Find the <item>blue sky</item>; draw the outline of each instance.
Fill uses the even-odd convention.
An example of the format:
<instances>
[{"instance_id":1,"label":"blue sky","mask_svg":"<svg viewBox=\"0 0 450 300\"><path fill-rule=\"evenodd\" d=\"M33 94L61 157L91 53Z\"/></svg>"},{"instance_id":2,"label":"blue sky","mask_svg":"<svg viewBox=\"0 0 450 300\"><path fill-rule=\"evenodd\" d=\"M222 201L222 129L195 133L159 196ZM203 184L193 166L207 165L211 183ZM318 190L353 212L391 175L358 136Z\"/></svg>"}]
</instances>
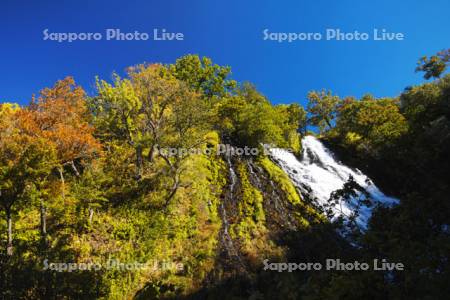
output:
<instances>
[{"instance_id":1,"label":"blue sky","mask_svg":"<svg viewBox=\"0 0 450 300\"><path fill-rule=\"evenodd\" d=\"M0 7L0 68L0 101L28 103L33 94L70 74L92 95L96 75L109 80L113 71L123 74L125 67L144 62L174 62L177 57L190 53L211 57L215 63L232 66L234 80L250 81L274 103L304 102L308 90L327 88L342 96L353 95L358 97L369 92L377 96L397 96L406 86L423 82L421 75L414 72L415 63L420 56L433 54L450 46L450 1L443 0L421 1L325 1L321 0L309 1L184 1L176 0L154 1L48 1L2 0ZM184 33L185 41L82 41L61 43L43 40L43 31L46 27L51 32L103 32L107 28L119 28L122 32L136 31L152 33L154 28ZM268 28L270 32L323 32L328 28L339 28L345 32L371 32L375 28L404 33L404 41L300 41L289 43L263 40L263 30Z\"/></svg>"}]
</instances>

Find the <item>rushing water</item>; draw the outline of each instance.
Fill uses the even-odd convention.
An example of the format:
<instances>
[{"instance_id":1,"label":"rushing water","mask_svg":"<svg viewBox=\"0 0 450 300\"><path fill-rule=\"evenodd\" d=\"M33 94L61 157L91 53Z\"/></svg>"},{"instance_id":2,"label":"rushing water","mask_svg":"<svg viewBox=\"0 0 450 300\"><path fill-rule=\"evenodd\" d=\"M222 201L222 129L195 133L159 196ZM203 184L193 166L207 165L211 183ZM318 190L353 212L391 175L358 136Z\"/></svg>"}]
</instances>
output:
<instances>
[{"instance_id":1,"label":"rushing water","mask_svg":"<svg viewBox=\"0 0 450 300\"><path fill-rule=\"evenodd\" d=\"M231 155L229 153L225 155L225 159L228 166L229 175L229 183L227 192L219 207L219 211L222 221L222 228L220 234L222 246L222 249L228 260L226 263L228 269L235 269L242 273L246 273L245 265L240 256L239 249L235 246L232 238L229 233L230 223L230 219L233 219L233 215L236 213L236 209L233 209L236 205L235 193L236 185L238 182L238 178L233 166L232 159Z\"/></svg>"},{"instance_id":2,"label":"rushing water","mask_svg":"<svg viewBox=\"0 0 450 300\"><path fill-rule=\"evenodd\" d=\"M366 198L360 192L350 201L342 201L340 205L334 207L333 212L335 217L341 216L347 219L358 209L359 213L355 221L359 228L365 230L373 208L377 205L391 205L399 202L397 199L387 196L380 191L368 177L358 170L354 170L337 161L332 152L328 149L316 138L312 136L307 136L302 139L303 152L300 161L290 152L286 150L278 148L274 148L270 149L271 157L289 176L295 185L300 191L303 196L314 200L317 206L325 207L329 202L331 193L342 188L349 178L353 177L354 181L366 190L372 203L369 205L363 205L355 198Z\"/></svg>"}]
</instances>

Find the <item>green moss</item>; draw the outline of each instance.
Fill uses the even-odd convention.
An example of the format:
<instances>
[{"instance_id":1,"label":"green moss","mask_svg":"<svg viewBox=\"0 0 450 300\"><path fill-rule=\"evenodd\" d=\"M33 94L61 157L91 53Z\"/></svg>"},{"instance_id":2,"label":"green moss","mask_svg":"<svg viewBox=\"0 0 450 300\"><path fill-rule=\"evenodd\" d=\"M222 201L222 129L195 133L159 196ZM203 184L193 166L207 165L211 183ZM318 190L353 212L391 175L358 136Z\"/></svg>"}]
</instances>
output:
<instances>
[{"instance_id":1,"label":"green moss","mask_svg":"<svg viewBox=\"0 0 450 300\"><path fill-rule=\"evenodd\" d=\"M288 145L291 150L293 150L293 152L298 154L301 153L301 137L298 133L294 131L290 131L288 134L287 139Z\"/></svg>"},{"instance_id":2,"label":"green moss","mask_svg":"<svg viewBox=\"0 0 450 300\"><path fill-rule=\"evenodd\" d=\"M231 236L240 240L243 246L244 252L252 252L252 249L256 242L260 242L267 231L265 224L265 215L263 205L263 197L261 192L250 183L246 167L243 162L238 162L236 169L240 184L240 193L237 194L238 200L237 206L238 220L236 223L231 225Z\"/></svg>"},{"instance_id":3,"label":"green moss","mask_svg":"<svg viewBox=\"0 0 450 300\"><path fill-rule=\"evenodd\" d=\"M157 204L162 202L164 194L152 191L139 197L140 201L127 201L124 205L120 205L96 209L93 218L93 224L88 228L80 226L65 226L60 229L54 226L60 224L79 224L78 219L84 220L88 217L75 208L79 202L68 192L66 196L66 207L58 206L58 210L52 208L59 198L48 202L48 223L50 250L50 261L73 262L95 262L105 266L110 258L124 263L180 262L184 267L183 273L172 270L166 270L155 272L151 270L133 271L104 270L96 275L99 279L98 287L102 290L105 299L130 299L145 286L152 284L162 286L171 286L175 290L187 293L198 288L204 280L205 276L214 268L221 222L218 210L221 194L226 181L226 170L224 162L216 155L202 155L192 155L185 161L185 172L181 176L182 186L177 192L167 211L161 210ZM24 243L37 245L26 252L21 252L17 260L22 261L27 257L39 262L43 261L45 257L39 258L38 246L40 241L39 222L39 211L37 205L18 215L15 224L15 240L17 244ZM85 282L83 288L90 290L89 283ZM0 226L2 232L6 232L3 222ZM62 273L60 277L73 275ZM209 146L218 145L217 140ZM75 282L70 287L76 289Z\"/></svg>"},{"instance_id":4,"label":"green moss","mask_svg":"<svg viewBox=\"0 0 450 300\"><path fill-rule=\"evenodd\" d=\"M310 219L314 222L321 222L327 220L324 216L320 214L312 207L306 204L300 196L288 175L279 167L268 158L266 157L259 157L258 162L266 171L269 175L270 180L272 180L284 193L287 200L298 208L297 218L302 227L308 227L310 224Z\"/></svg>"},{"instance_id":5,"label":"green moss","mask_svg":"<svg viewBox=\"0 0 450 300\"><path fill-rule=\"evenodd\" d=\"M237 168L240 178L241 187L242 193L242 198L239 204L240 211L245 217L251 218L254 223L264 222L265 218L263 206L263 197L260 191L251 184L249 180L246 167L243 163L239 163Z\"/></svg>"},{"instance_id":6,"label":"green moss","mask_svg":"<svg viewBox=\"0 0 450 300\"><path fill-rule=\"evenodd\" d=\"M266 157L261 157L258 161L268 173L271 180L275 182L285 193L287 200L293 204L298 204L302 202L302 200L292 182L286 173L269 159Z\"/></svg>"}]
</instances>

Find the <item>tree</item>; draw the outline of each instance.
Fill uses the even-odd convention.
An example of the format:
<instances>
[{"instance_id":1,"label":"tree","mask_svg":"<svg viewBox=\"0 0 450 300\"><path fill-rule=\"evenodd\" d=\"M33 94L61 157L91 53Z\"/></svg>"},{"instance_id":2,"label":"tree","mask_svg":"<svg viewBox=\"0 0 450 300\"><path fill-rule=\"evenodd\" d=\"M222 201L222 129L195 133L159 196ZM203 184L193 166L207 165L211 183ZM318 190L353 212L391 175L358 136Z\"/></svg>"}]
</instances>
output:
<instances>
[{"instance_id":1,"label":"tree","mask_svg":"<svg viewBox=\"0 0 450 300\"><path fill-rule=\"evenodd\" d=\"M77 167L77 163L81 163L89 161L99 154L101 148L99 143L93 135L94 129L91 125L89 111L87 107L85 91L79 86L76 86L73 78L68 77L63 80L59 81L51 88L47 88L42 90L38 99L33 99L28 111L29 117L33 120L33 124L29 126L29 134L34 134L48 140L57 149L58 169L62 186L62 191L63 199L65 196L65 190L64 167L69 166L77 177L80 173Z\"/></svg>"},{"instance_id":2,"label":"tree","mask_svg":"<svg viewBox=\"0 0 450 300\"><path fill-rule=\"evenodd\" d=\"M224 97L236 87L236 81L229 79L231 72L230 66L225 67L213 64L210 58L206 57L201 58L197 55L190 54L182 57L176 60L175 64L170 66L170 70L176 78L187 83L187 84L194 92L203 93L209 100L213 97Z\"/></svg>"},{"instance_id":3,"label":"tree","mask_svg":"<svg viewBox=\"0 0 450 300\"><path fill-rule=\"evenodd\" d=\"M450 107L448 99L450 88L450 75L446 75L439 80L412 87L404 92L400 96L400 101L401 111L408 120L411 126L419 131L423 131L427 127L440 118L445 117L450 115Z\"/></svg>"},{"instance_id":4,"label":"tree","mask_svg":"<svg viewBox=\"0 0 450 300\"><path fill-rule=\"evenodd\" d=\"M63 80L57 81L53 87L43 89L37 99L33 97L32 102L28 108L22 110L24 125L24 129L28 135L37 137L46 141L48 145L56 150L56 164L53 165L59 174L59 179L61 183L61 194L64 202L66 198L66 182L64 173L67 166L72 171L75 176L79 177L81 172L80 168L87 164L93 159L101 153L101 145L93 135L94 129L90 123L90 116L86 101L86 95L83 89L75 84L73 78L68 77ZM46 220L47 210L44 197L46 187L42 183L37 185L41 208L41 232L44 239L46 235Z\"/></svg>"},{"instance_id":5,"label":"tree","mask_svg":"<svg viewBox=\"0 0 450 300\"><path fill-rule=\"evenodd\" d=\"M14 208L19 209L20 205L25 203L27 198L25 193L27 188L33 183L42 181L49 175L55 164L56 156L55 150L45 139L27 134L23 129L26 120L22 119L27 115L21 115L19 107L2 104L0 107L0 204L5 212L7 224L7 254L12 255L13 249L12 240L12 216Z\"/></svg>"},{"instance_id":6,"label":"tree","mask_svg":"<svg viewBox=\"0 0 450 300\"><path fill-rule=\"evenodd\" d=\"M296 130L300 133L304 133L306 132L307 120L307 114L304 108L297 103L292 103L294 104L290 104L287 108L287 111L289 115L289 123L296 127Z\"/></svg>"},{"instance_id":7,"label":"tree","mask_svg":"<svg viewBox=\"0 0 450 300\"><path fill-rule=\"evenodd\" d=\"M218 119L217 128L221 133L223 138L238 146L258 147L262 144L276 144L280 146L287 146L287 142L284 138L284 130L289 121L287 114L272 106L270 102L250 84L244 84L237 92L237 94L223 99L216 107Z\"/></svg>"},{"instance_id":8,"label":"tree","mask_svg":"<svg viewBox=\"0 0 450 300\"><path fill-rule=\"evenodd\" d=\"M367 150L374 150L387 145L391 145L408 130L408 125L405 118L400 112L399 104L397 99L384 98L380 99L376 99L369 95L365 95L360 101L353 98L347 98L342 101L338 108L338 115L336 124L336 128L342 136L356 142Z\"/></svg>"},{"instance_id":9,"label":"tree","mask_svg":"<svg viewBox=\"0 0 450 300\"><path fill-rule=\"evenodd\" d=\"M443 50L434 55L430 57L424 56L417 62L416 72L424 72L424 78L428 80L433 77L434 78L439 78L444 72L447 68L450 61L450 49Z\"/></svg>"},{"instance_id":10,"label":"tree","mask_svg":"<svg viewBox=\"0 0 450 300\"><path fill-rule=\"evenodd\" d=\"M97 86L98 96L91 99L90 103L90 107L94 117L94 121L97 131L103 141L114 139L128 144L135 150L136 156L135 162L136 170L136 177L141 179L142 175L143 163L142 151L144 141L149 139L150 129L143 123L142 102L138 97L130 80L128 79L121 79L118 75L114 75L114 84L110 84L106 81L97 79L96 86Z\"/></svg>"},{"instance_id":11,"label":"tree","mask_svg":"<svg viewBox=\"0 0 450 300\"><path fill-rule=\"evenodd\" d=\"M332 192L325 206L325 212L329 219L334 219L336 209L341 215L338 219L337 224L346 226L355 232L359 231L358 225L356 221L360 214L361 207L364 206L368 207L372 206L372 201L368 192L354 180L353 176L351 174L347 180L341 188ZM352 206L352 210L350 215L346 215L343 209L343 204ZM340 222L344 223L339 224Z\"/></svg>"},{"instance_id":12,"label":"tree","mask_svg":"<svg viewBox=\"0 0 450 300\"><path fill-rule=\"evenodd\" d=\"M146 143L149 149L148 160L152 161L156 148L165 147L186 147L190 148L197 143L201 137L198 135L196 129L210 127L206 115L206 107L198 92L194 91L185 83L179 80L165 67L161 65L139 65L129 69L129 75L136 95L142 104L140 112L143 119L142 125L144 133L147 129L149 134Z\"/></svg>"},{"instance_id":13,"label":"tree","mask_svg":"<svg viewBox=\"0 0 450 300\"><path fill-rule=\"evenodd\" d=\"M314 126L318 126L321 131L325 130L326 128L331 129L332 127L332 122L335 118L337 105L340 101L339 97L335 95L330 91L321 90L323 91L313 91L309 92L307 97L308 101L307 110L310 116L307 122Z\"/></svg>"},{"instance_id":14,"label":"tree","mask_svg":"<svg viewBox=\"0 0 450 300\"><path fill-rule=\"evenodd\" d=\"M167 197L167 203L172 198L179 186L179 177L181 169L181 163L186 156L177 151L177 155L168 157L162 149L167 148L185 149L184 153L204 142L204 136L206 129L210 127L207 115L207 108L199 93L193 91L186 83L175 78L168 68L162 65L139 65L128 69L128 78L122 79L116 76L114 84L110 84L105 81L97 81L99 96L93 99L91 105L97 126L104 136L127 142L135 151L136 178L141 179L144 173L144 163L148 163L152 168L156 156L166 163L173 182ZM157 174L164 170L157 170ZM149 172L152 177L155 173Z\"/></svg>"},{"instance_id":15,"label":"tree","mask_svg":"<svg viewBox=\"0 0 450 300\"><path fill-rule=\"evenodd\" d=\"M303 107L296 103L287 105L281 104L274 107L274 108L278 115L278 119L282 130L284 138L288 145L281 144L278 146L288 147L294 151L300 154L301 145L300 138L301 138L300 134L306 133L306 129L307 121L306 112Z\"/></svg>"},{"instance_id":16,"label":"tree","mask_svg":"<svg viewBox=\"0 0 450 300\"><path fill-rule=\"evenodd\" d=\"M87 214L87 223L89 227L91 227L94 214L94 210L101 207L108 200L105 196L106 193L104 188L104 184L106 180L105 175L99 163L95 163L86 168L81 176L77 178L72 187L72 192L74 196L79 202L82 213Z\"/></svg>"}]
</instances>

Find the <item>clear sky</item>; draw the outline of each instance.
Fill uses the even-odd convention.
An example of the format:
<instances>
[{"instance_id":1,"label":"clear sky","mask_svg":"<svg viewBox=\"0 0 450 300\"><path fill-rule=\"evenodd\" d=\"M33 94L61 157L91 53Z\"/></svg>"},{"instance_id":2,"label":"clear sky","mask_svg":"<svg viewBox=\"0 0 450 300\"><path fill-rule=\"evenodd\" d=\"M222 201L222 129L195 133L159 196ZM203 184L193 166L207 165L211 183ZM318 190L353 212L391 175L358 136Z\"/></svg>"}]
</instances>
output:
<instances>
[{"instance_id":1,"label":"clear sky","mask_svg":"<svg viewBox=\"0 0 450 300\"><path fill-rule=\"evenodd\" d=\"M235 80L252 82L274 103L304 102L308 90L326 88L332 90L340 96L353 95L358 97L368 92L378 96L397 96L406 86L423 82L421 75L414 72L415 64L419 56L432 54L450 46L450 0L417 1L352 1L348 0L280 1L207 0L199 1L166 0L150 1L96 1L92 0L56 1L2 0L0 4L0 101L28 103L32 94L71 74L90 94L94 93L95 75L109 80L113 71L122 73L127 66L145 62L172 63L178 57L190 53L211 57L215 63L231 66ZM104 34L106 28L118 28L124 32L138 31L152 33L154 28L184 33L184 41L80 41L60 43L43 39L43 30L47 29L51 32L99 32ZM339 28L344 32L368 32L371 36L374 28L404 33L404 41L298 41L290 43L263 40L263 30L267 29L271 32L315 32L324 33L327 28Z\"/></svg>"}]
</instances>

